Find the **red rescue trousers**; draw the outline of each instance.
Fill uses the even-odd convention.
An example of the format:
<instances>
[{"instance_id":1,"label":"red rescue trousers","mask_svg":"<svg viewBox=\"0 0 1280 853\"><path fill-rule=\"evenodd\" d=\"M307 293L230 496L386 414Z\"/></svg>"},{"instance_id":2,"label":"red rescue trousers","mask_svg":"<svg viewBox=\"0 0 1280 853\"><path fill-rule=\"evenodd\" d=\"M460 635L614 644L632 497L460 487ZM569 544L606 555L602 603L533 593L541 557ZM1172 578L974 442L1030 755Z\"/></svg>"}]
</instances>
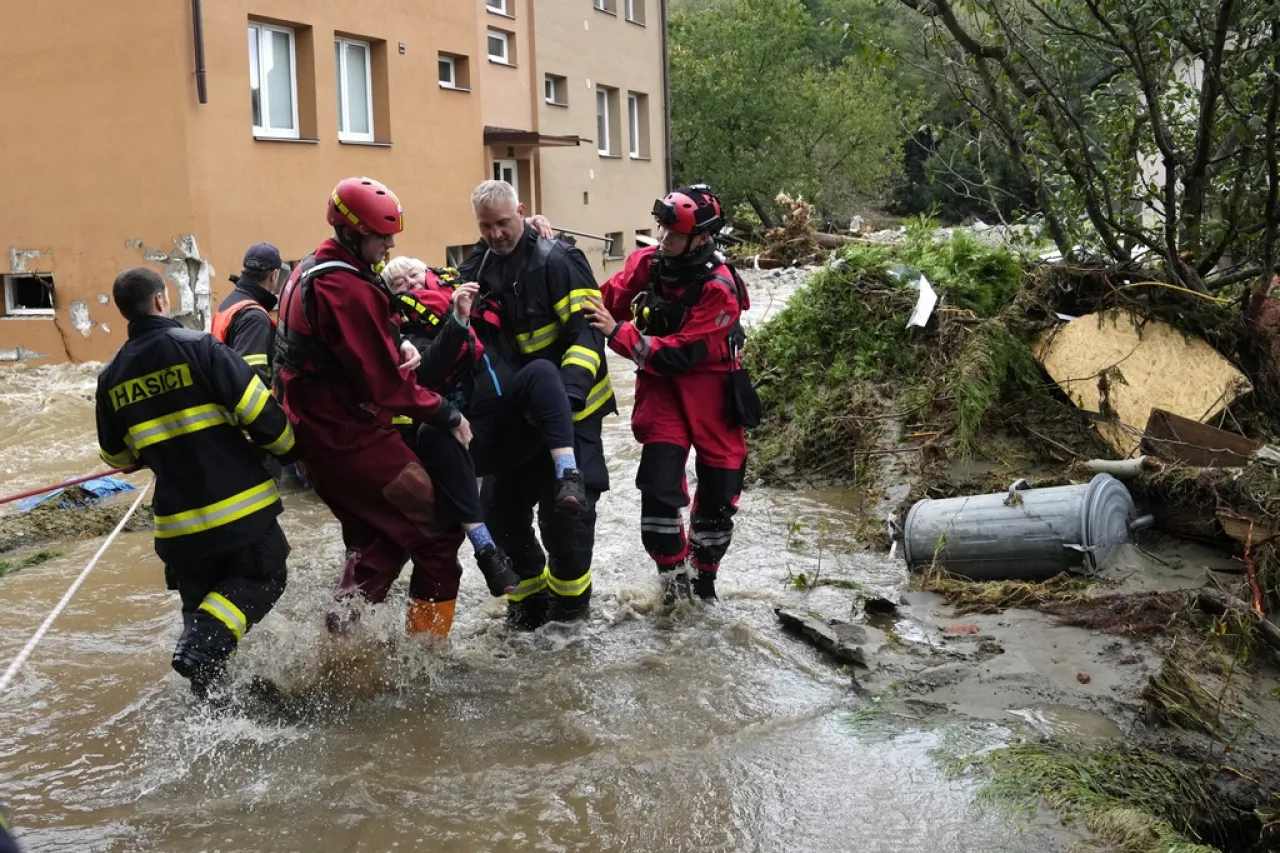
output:
<instances>
[{"instance_id":1,"label":"red rescue trousers","mask_svg":"<svg viewBox=\"0 0 1280 853\"><path fill-rule=\"evenodd\" d=\"M436 520L434 486L419 460L394 429L369 425L370 434L359 443L359 449L334 452L301 424L296 431L309 477L317 493L339 520L349 555L337 592L340 599L358 595L376 604L384 600L407 558L413 563L409 589L412 598L437 602L456 600L462 569L456 557L465 535L458 524L442 524Z\"/></svg>"},{"instance_id":2,"label":"red rescue trousers","mask_svg":"<svg viewBox=\"0 0 1280 853\"><path fill-rule=\"evenodd\" d=\"M633 435L643 446L636 484L641 493L641 539L661 572L687 559L700 571L716 571L730 544L747 455L744 429L730 424L726 414L728 376L722 372L699 371L667 377L638 373L632 420ZM690 531L687 537L681 516L689 501L685 470L690 447L696 451L697 487L690 518Z\"/></svg>"}]
</instances>

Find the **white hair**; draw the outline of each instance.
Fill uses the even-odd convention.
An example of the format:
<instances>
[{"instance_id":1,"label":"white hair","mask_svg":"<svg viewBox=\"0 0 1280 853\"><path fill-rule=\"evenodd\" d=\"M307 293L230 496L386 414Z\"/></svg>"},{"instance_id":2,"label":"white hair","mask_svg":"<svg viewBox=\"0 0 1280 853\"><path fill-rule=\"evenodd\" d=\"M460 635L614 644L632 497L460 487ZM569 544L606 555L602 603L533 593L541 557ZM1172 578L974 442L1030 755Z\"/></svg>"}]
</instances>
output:
<instances>
[{"instance_id":1,"label":"white hair","mask_svg":"<svg viewBox=\"0 0 1280 853\"><path fill-rule=\"evenodd\" d=\"M419 259L405 256L397 256L386 263L381 275L388 286L393 286L396 278L409 273L415 269L427 270L427 264Z\"/></svg>"},{"instance_id":2,"label":"white hair","mask_svg":"<svg viewBox=\"0 0 1280 853\"><path fill-rule=\"evenodd\" d=\"M487 180L478 185L473 192L471 198L473 209L486 208L493 208L508 204L514 207L520 204L515 188L510 184L504 181L494 180Z\"/></svg>"}]
</instances>

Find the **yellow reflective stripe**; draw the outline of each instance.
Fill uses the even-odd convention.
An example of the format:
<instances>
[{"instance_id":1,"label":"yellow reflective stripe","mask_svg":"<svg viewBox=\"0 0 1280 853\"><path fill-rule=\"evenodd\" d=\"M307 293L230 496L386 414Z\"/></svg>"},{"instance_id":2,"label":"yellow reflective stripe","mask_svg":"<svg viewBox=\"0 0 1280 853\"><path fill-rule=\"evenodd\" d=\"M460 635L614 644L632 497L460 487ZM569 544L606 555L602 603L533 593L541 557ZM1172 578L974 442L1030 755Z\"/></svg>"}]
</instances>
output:
<instances>
[{"instance_id":1,"label":"yellow reflective stripe","mask_svg":"<svg viewBox=\"0 0 1280 853\"><path fill-rule=\"evenodd\" d=\"M265 354L249 354L243 356L245 362L251 366L267 366L269 363L269 357Z\"/></svg>"},{"instance_id":2,"label":"yellow reflective stripe","mask_svg":"<svg viewBox=\"0 0 1280 853\"><path fill-rule=\"evenodd\" d=\"M110 454L105 451L100 449L100 458L109 465L115 468L124 468L133 465L136 461L136 457L127 449L118 454Z\"/></svg>"},{"instance_id":3,"label":"yellow reflective stripe","mask_svg":"<svg viewBox=\"0 0 1280 853\"><path fill-rule=\"evenodd\" d=\"M221 406L216 404L205 404L179 411L131 426L126 436L126 442L134 452L141 449L178 436L194 433L210 427L232 423L231 415Z\"/></svg>"},{"instance_id":4,"label":"yellow reflective stripe","mask_svg":"<svg viewBox=\"0 0 1280 853\"><path fill-rule=\"evenodd\" d=\"M561 596L572 597L579 596L587 592L592 582L591 571L589 568L586 573L577 579L569 580L560 580L549 574L547 578L547 584L553 593Z\"/></svg>"},{"instance_id":5,"label":"yellow reflective stripe","mask_svg":"<svg viewBox=\"0 0 1280 853\"><path fill-rule=\"evenodd\" d=\"M573 290L565 297L555 303L554 309L561 322L566 322L571 314L582 309L587 302L589 298L602 299L599 289L589 288Z\"/></svg>"},{"instance_id":6,"label":"yellow reflective stripe","mask_svg":"<svg viewBox=\"0 0 1280 853\"><path fill-rule=\"evenodd\" d=\"M517 333L516 338L518 346L522 354L529 354L545 348L556 340L558 333L558 326L554 322L529 333Z\"/></svg>"},{"instance_id":7,"label":"yellow reflective stripe","mask_svg":"<svg viewBox=\"0 0 1280 853\"><path fill-rule=\"evenodd\" d=\"M216 503L168 516L155 515L155 538L170 538L202 532L231 523L265 508L280 500L275 483L272 479Z\"/></svg>"},{"instance_id":8,"label":"yellow reflective stripe","mask_svg":"<svg viewBox=\"0 0 1280 853\"><path fill-rule=\"evenodd\" d=\"M270 397L270 393L260 378L256 374L246 388L235 410L241 424L247 426L253 423L265 408Z\"/></svg>"},{"instance_id":9,"label":"yellow reflective stripe","mask_svg":"<svg viewBox=\"0 0 1280 853\"><path fill-rule=\"evenodd\" d=\"M287 453L292 450L295 444L295 436L290 423L286 420L285 427L277 439L264 447L266 451L275 455L282 455Z\"/></svg>"},{"instance_id":10,"label":"yellow reflective stripe","mask_svg":"<svg viewBox=\"0 0 1280 853\"><path fill-rule=\"evenodd\" d=\"M601 360L599 355L592 349L579 345L572 345L565 353L561 362L561 367L566 367L572 364L586 368L594 377L600 366Z\"/></svg>"},{"instance_id":11,"label":"yellow reflective stripe","mask_svg":"<svg viewBox=\"0 0 1280 853\"><path fill-rule=\"evenodd\" d=\"M216 592L210 592L204 598L198 608L212 615L224 624L234 635L237 641L241 639L243 635L248 629L247 618L243 612L228 599Z\"/></svg>"},{"instance_id":12,"label":"yellow reflective stripe","mask_svg":"<svg viewBox=\"0 0 1280 853\"><path fill-rule=\"evenodd\" d=\"M583 410L572 415L575 422L581 421L589 417L601 408L607 401L614 396L609 377L607 374L591 389L586 400Z\"/></svg>"},{"instance_id":13,"label":"yellow reflective stripe","mask_svg":"<svg viewBox=\"0 0 1280 853\"><path fill-rule=\"evenodd\" d=\"M507 594L508 601L519 602L532 595L545 591L548 584L549 571L545 566L543 572L532 578L521 580L515 591Z\"/></svg>"},{"instance_id":14,"label":"yellow reflective stripe","mask_svg":"<svg viewBox=\"0 0 1280 853\"><path fill-rule=\"evenodd\" d=\"M392 416L392 425L410 425L414 422L411 417L399 415Z\"/></svg>"}]
</instances>

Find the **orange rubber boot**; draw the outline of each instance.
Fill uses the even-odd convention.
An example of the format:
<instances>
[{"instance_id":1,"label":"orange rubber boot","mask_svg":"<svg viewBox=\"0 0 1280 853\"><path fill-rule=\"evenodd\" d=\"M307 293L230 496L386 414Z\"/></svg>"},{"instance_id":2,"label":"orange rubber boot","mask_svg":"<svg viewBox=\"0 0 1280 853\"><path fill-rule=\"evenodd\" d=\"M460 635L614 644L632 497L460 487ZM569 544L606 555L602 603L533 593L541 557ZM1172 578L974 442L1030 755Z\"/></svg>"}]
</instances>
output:
<instances>
[{"instance_id":1,"label":"orange rubber boot","mask_svg":"<svg viewBox=\"0 0 1280 853\"><path fill-rule=\"evenodd\" d=\"M411 634L431 633L443 637L449 635L455 611L456 600L437 602L426 601L410 597L406 623L406 630Z\"/></svg>"}]
</instances>

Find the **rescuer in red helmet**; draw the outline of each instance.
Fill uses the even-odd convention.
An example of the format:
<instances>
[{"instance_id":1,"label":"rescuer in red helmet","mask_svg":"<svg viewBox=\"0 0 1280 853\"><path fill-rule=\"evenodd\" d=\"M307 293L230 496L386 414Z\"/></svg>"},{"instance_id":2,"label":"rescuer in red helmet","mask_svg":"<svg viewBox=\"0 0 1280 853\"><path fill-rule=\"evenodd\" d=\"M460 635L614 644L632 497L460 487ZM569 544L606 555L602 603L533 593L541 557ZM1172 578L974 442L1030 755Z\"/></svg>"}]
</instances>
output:
<instances>
[{"instance_id":1,"label":"rescuer in red helmet","mask_svg":"<svg viewBox=\"0 0 1280 853\"><path fill-rule=\"evenodd\" d=\"M624 268L601 288L603 302L592 299L586 309L592 325L605 334L612 349L638 365L631 430L643 447L636 483L641 493L641 540L660 572L666 604L693 593L707 601L715 599L716 571L730 544L746 460L744 428L758 418L758 401L740 364L739 352L745 337L739 320L750 304L742 280L717 251L714 235L724 223L720 202L705 184L679 188L654 204L653 212L658 224L658 245L637 250L628 257ZM685 468L691 446L696 452L697 485L687 536L681 512L689 502Z\"/></svg>"},{"instance_id":2,"label":"rescuer in red helmet","mask_svg":"<svg viewBox=\"0 0 1280 853\"><path fill-rule=\"evenodd\" d=\"M277 333L278 390L296 431L300 453L316 492L339 519L349 556L339 585L338 598L362 597L372 603L382 602L407 558L412 562L408 631L446 635L451 627L461 571L456 555L464 535L460 526L436 521L433 483L414 452L405 444L391 422L396 414L451 431L464 448L470 441L470 426L455 406L416 382L412 370L420 359L411 344L402 345L391 323L391 295L377 271L403 227L403 211L395 195L382 184L366 177L342 180L329 196L328 221L335 233L294 271L281 297ZM330 614L330 628L337 631L345 620L337 612ZM506 560L495 546L490 557Z\"/></svg>"}]
</instances>

